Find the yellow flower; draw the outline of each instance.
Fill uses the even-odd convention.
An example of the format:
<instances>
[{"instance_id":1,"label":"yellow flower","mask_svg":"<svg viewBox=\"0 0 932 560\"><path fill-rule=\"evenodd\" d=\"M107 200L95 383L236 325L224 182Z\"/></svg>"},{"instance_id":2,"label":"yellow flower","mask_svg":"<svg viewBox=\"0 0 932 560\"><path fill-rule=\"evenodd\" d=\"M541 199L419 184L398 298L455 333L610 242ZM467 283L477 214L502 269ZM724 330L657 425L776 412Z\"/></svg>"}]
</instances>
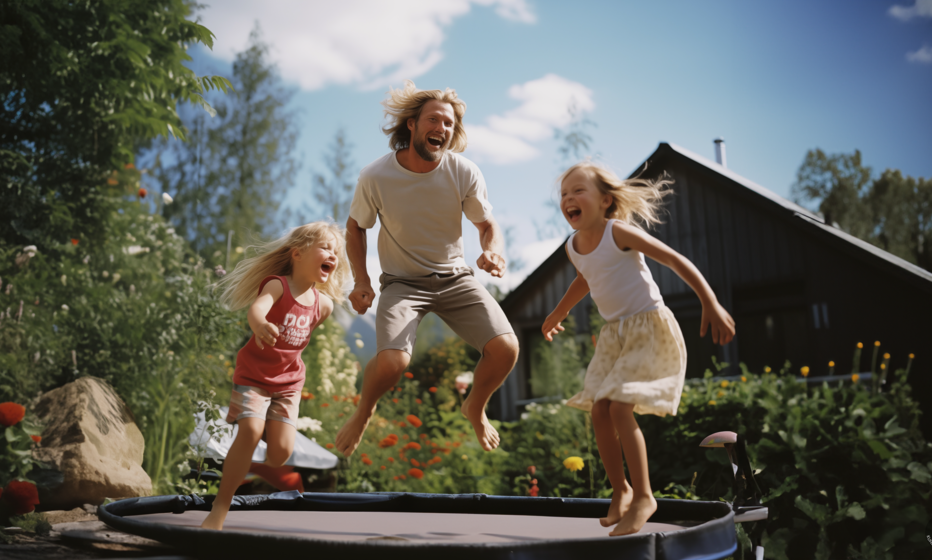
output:
<instances>
[{"instance_id":1,"label":"yellow flower","mask_svg":"<svg viewBox=\"0 0 932 560\"><path fill-rule=\"evenodd\" d=\"M725 396L725 392L720 390L719 392L718 390L717 396L721 398L721 397Z\"/></svg>"},{"instance_id":2,"label":"yellow flower","mask_svg":"<svg viewBox=\"0 0 932 560\"><path fill-rule=\"evenodd\" d=\"M581 457L573 456L569 457L563 461L563 465L569 470L574 472L580 470L584 468L584 463Z\"/></svg>"},{"instance_id":3,"label":"yellow flower","mask_svg":"<svg viewBox=\"0 0 932 560\"><path fill-rule=\"evenodd\" d=\"M830 361L828 364L829 367L834 367L835 365L834 361Z\"/></svg>"},{"instance_id":4,"label":"yellow flower","mask_svg":"<svg viewBox=\"0 0 932 560\"><path fill-rule=\"evenodd\" d=\"M884 359L890 359L890 355L889 353L885 353L883 356Z\"/></svg>"},{"instance_id":5,"label":"yellow flower","mask_svg":"<svg viewBox=\"0 0 932 560\"><path fill-rule=\"evenodd\" d=\"M879 347L880 345L880 341L875 341L874 344L875 347Z\"/></svg>"},{"instance_id":6,"label":"yellow flower","mask_svg":"<svg viewBox=\"0 0 932 560\"><path fill-rule=\"evenodd\" d=\"M809 367L807 366L803 366L800 371L803 377L807 377L809 373Z\"/></svg>"},{"instance_id":7,"label":"yellow flower","mask_svg":"<svg viewBox=\"0 0 932 560\"><path fill-rule=\"evenodd\" d=\"M467 460L469 459L468 455L464 454L463 454L461 458L463 460Z\"/></svg>"},{"instance_id":8,"label":"yellow flower","mask_svg":"<svg viewBox=\"0 0 932 560\"><path fill-rule=\"evenodd\" d=\"M886 364L881 364L880 367L881 371L882 370L886 369Z\"/></svg>"},{"instance_id":9,"label":"yellow flower","mask_svg":"<svg viewBox=\"0 0 932 560\"><path fill-rule=\"evenodd\" d=\"M711 406L715 406L716 405L716 401L712 400L711 400L707 403Z\"/></svg>"},{"instance_id":10,"label":"yellow flower","mask_svg":"<svg viewBox=\"0 0 932 560\"><path fill-rule=\"evenodd\" d=\"M769 373L771 372L771 368L769 366L765 366L764 371L765 373Z\"/></svg>"},{"instance_id":11,"label":"yellow flower","mask_svg":"<svg viewBox=\"0 0 932 560\"><path fill-rule=\"evenodd\" d=\"M727 380L723 380L720 384L721 387L724 388L728 387L729 383Z\"/></svg>"},{"instance_id":12,"label":"yellow flower","mask_svg":"<svg viewBox=\"0 0 932 560\"><path fill-rule=\"evenodd\" d=\"M857 373L851 375L851 379L853 383L857 383L859 381L860 377Z\"/></svg>"},{"instance_id":13,"label":"yellow flower","mask_svg":"<svg viewBox=\"0 0 932 560\"><path fill-rule=\"evenodd\" d=\"M746 382L747 380L748 379L744 376L741 376L741 380L742 382Z\"/></svg>"},{"instance_id":14,"label":"yellow flower","mask_svg":"<svg viewBox=\"0 0 932 560\"><path fill-rule=\"evenodd\" d=\"M857 348L859 349L863 348L863 344L860 342L857 343Z\"/></svg>"},{"instance_id":15,"label":"yellow flower","mask_svg":"<svg viewBox=\"0 0 932 560\"><path fill-rule=\"evenodd\" d=\"M913 358L915 357L913 353L910 353L908 357L911 359L915 359Z\"/></svg>"}]
</instances>

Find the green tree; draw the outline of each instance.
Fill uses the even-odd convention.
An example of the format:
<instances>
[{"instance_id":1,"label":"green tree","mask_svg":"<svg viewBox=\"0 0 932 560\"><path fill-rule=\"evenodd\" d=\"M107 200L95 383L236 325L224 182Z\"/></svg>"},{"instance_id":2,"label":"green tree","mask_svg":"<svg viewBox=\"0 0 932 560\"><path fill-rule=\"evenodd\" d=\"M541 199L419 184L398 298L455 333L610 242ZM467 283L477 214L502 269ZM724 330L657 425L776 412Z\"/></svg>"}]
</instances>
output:
<instances>
[{"instance_id":1,"label":"green tree","mask_svg":"<svg viewBox=\"0 0 932 560\"><path fill-rule=\"evenodd\" d=\"M337 224L343 224L347 220L356 182L356 174L352 157L352 151L353 145L347 140L345 132L342 128L337 130L324 158L326 167L329 172L329 177L316 172L312 176L314 196L321 206L323 217L331 217Z\"/></svg>"},{"instance_id":2,"label":"green tree","mask_svg":"<svg viewBox=\"0 0 932 560\"><path fill-rule=\"evenodd\" d=\"M194 4L183 0L159 0L143 3L120 0L105 0L85 3L62 0L26 0L0 3L0 159L0 176L5 177L0 189L0 242L15 245L34 244L47 251L72 238L101 241L101 220L111 209L116 183L110 171L131 162L134 143L159 135L184 135L176 109L177 102L189 102L211 110L201 94L216 87L225 90L229 83L221 77L198 77L186 66L188 47L198 43L211 47L213 35L207 28L189 20Z\"/></svg>"},{"instance_id":3,"label":"green tree","mask_svg":"<svg viewBox=\"0 0 932 560\"><path fill-rule=\"evenodd\" d=\"M216 264L224 264L229 232L233 232L233 246L246 244L250 233L261 234L277 228L277 213L284 195L293 183L298 165L292 154L297 136L294 116L286 107L293 93L283 87L277 69L268 60L268 47L257 28L252 31L246 50L237 54L233 66L233 94L216 102L216 117L209 119L198 113L191 114L186 127L189 138L188 143L162 142L142 158L151 164L151 177L159 190L172 196L175 203L161 206L161 212L200 255Z\"/></svg>"},{"instance_id":4,"label":"green tree","mask_svg":"<svg viewBox=\"0 0 932 560\"><path fill-rule=\"evenodd\" d=\"M871 168L863 165L860 151L856 150L851 154L827 154L820 149L808 151L802 164L797 173L797 178L791 190L795 201L801 204L814 204L828 224L836 224L841 229L862 239L869 240L873 232L873 218L870 209L863 199L869 190L871 182Z\"/></svg>"},{"instance_id":5,"label":"green tree","mask_svg":"<svg viewBox=\"0 0 932 560\"><path fill-rule=\"evenodd\" d=\"M919 178L905 177L897 170L886 170L872 185L866 197L866 204L871 208L877 234L874 242L884 249L928 270L932 270L932 180Z\"/></svg>"}]
</instances>

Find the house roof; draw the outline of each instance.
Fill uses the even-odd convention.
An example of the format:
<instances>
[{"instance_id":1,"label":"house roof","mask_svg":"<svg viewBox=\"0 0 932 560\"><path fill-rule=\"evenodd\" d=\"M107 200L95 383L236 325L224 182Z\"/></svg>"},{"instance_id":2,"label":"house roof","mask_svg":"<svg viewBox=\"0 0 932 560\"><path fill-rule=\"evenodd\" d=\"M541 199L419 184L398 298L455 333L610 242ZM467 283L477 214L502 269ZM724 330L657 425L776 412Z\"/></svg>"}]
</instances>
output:
<instances>
[{"instance_id":1,"label":"house roof","mask_svg":"<svg viewBox=\"0 0 932 560\"><path fill-rule=\"evenodd\" d=\"M901 258L826 223L822 217L784 198L756 183L715 162L674 144L660 143L656 151L628 177L634 176L643 168L645 163L667 157L679 158L698 165L725 178L724 184L731 184L756 197L773 211L795 220L797 225L825 238L852 256L875 264L931 293L932 289L932 273ZM501 302L502 308L507 311L517 300L525 289L538 281L554 265L564 260L560 255L565 255L564 244L553 253Z\"/></svg>"}]
</instances>

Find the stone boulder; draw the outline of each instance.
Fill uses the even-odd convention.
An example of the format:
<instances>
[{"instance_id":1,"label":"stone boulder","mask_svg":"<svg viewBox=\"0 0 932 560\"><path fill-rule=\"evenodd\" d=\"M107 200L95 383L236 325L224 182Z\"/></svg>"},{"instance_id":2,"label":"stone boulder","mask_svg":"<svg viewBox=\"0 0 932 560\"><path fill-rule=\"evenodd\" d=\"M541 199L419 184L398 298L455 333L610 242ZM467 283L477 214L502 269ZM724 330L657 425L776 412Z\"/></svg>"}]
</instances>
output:
<instances>
[{"instance_id":1,"label":"stone boulder","mask_svg":"<svg viewBox=\"0 0 932 560\"><path fill-rule=\"evenodd\" d=\"M62 472L64 476L63 484L53 489L40 491L41 510L70 509L86 504L99 505L106 498L122 498L151 495L152 481L141 466L144 453L144 439L129 409L111 386L102 380L94 377L85 377L40 396L34 409L39 422L45 426L40 446L34 451L35 458Z\"/></svg>"}]
</instances>

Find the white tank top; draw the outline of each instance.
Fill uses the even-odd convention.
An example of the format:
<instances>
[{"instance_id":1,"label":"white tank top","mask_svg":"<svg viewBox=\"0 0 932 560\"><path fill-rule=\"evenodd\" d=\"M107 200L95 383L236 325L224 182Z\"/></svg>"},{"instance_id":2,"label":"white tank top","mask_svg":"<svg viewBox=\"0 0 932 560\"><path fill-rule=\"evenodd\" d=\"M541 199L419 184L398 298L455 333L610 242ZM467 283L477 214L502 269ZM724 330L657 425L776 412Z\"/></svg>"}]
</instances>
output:
<instances>
[{"instance_id":1,"label":"white tank top","mask_svg":"<svg viewBox=\"0 0 932 560\"><path fill-rule=\"evenodd\" d=\"M595 302L602 317L607 321L620 320L635 314L660 308L664 303L658 287L654 281L642 253L631 249L624 251L617 247L612 235L613 223L617 220L609 220L606 226L600 244L591 252L582 256L573 247L574 232L567 242L567 252L571 261L588 283L591 296Z\"/></svg>"}]
</instances>

